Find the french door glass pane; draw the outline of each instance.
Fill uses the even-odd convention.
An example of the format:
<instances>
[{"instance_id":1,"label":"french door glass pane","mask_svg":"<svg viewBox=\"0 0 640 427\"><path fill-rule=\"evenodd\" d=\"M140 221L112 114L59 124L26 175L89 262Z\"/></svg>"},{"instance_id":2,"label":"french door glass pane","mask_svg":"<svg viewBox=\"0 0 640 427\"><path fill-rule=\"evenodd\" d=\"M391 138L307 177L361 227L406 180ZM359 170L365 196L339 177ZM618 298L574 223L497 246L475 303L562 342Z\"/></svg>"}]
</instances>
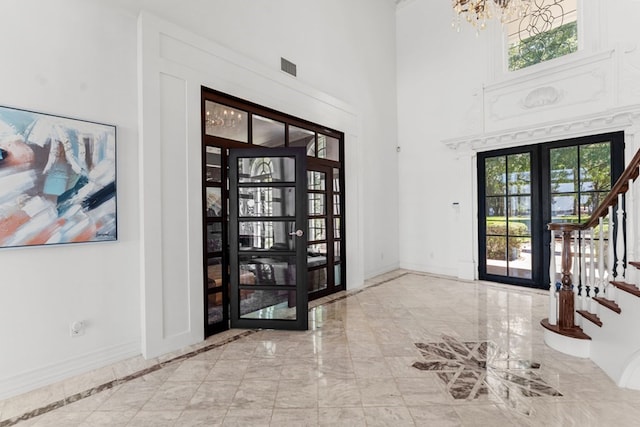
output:
<instances>
[{"instance_id":1,"label":"french door glass pane","mask_svg":"<svg viewBox=\"0 0 640 427\"><path fill-rule=\"evenodd\" d=\"M207 269L208 289L211 289L222 286L223 279L222 278L222 257L217 257L215 258L210 258L206 261L208 262Z\"/></svg>"},{"instance_id":2,"label":"french door glass pane","mask_svg":"<svg viewBox=\"0 0 640 427\"><path fill-rule=\"evenodd\" d=\"M216 217L221 217L222 211L221 188L217 187L206 187L206 208L207 216L211 218Z\"/></svg>"},{"instance_id":3,"label":"french door glass pane","mask_svg":"<svg viewBox=\"0 0 640 427\"><path fill-rule=\"evenodd\" d=\"M552 222L564 222L575 223L579 222L578 211L578 193L567 193L565 194L552 196L551 206Z\"/></svg>"},{"instance_id":4,"label":"french door glass pane","mask_svg":"<svg viewBox=\"0 0 640 427\"><path fill-rule=\"evenodd\" d=\"M240 317L250 319L285 319L292 320L296 319L295 290L264 290L240 289Z\"/></svg>"},{"instance_id":5,"label":"french door glass pane","mask_svg":"<svg viewBox=\"0 0 640 427\"><path fill-rule=\"evenodd\" d=\"M507 249L506 245L507 241L506 237L502 236L486 236L486 269L488 274L500 275L507 276Z\"/></svg>"},{"instance_id":6,"label":"french door glass pane","mask_svg":"<svg viewBox=\"0 0 640 427\"><path fill-rule=\"evenodd\" d=\"M308 255L307 262L309 268L320 265L323 265L327 263L327 243L321 243L319 244L312 244L308 246Z\"/></svg>"},{"instance_id":7,"label":"french door glass pane","mask_svg":"<svg viewBox=\"0 0 640 427\"><path fill-rule=\"evenodd\" d=\"M238 158L238 178L240 183L257 183L280 182L295 182L295 158L291 157L279 157L275 158L265 157L259 157L255 158Z\"/></svg>"},{"instance_id":8,"label":"french door glass pane","mask_svg":"<svg viewBox=\"0 0 640 427\"><path fill-rule=\"evenodd\" d=\"M609 192L611 185L611 151L610 142L599 143L582 146L580 148L581 186L581 191L602 191Z\"/></svg>"},{"instance_id":9,"label":"french door glass pane","mask_svg":"<svg viewBox=\"0 0 640 427\"><path fill-rule=\"evenodd\" d=\"M500 196L496 196L486 197L486 216L487 222L493 221L494 222L506 222L506 215L507 211L506 206L506 198L502 195Z\"/></svg>"},{"instance_id":10,"label":"french door glass pane","mask_svg":"<svg viewBox=\"0 0 640 427\"><path fill-rule=\"evenodd\" d=\"M211 183L221 183L221 149L217 147L206 146L206 182Z\"/></svg>"},{"instance_id":11,"label":"french door glass pane","mask_svg":"<svg viewBox=\"0 0 640 427\"><path fill-rule=\"evenodd\" d=\"M295 187L241 187L239 190L239 217L272 216L295 216Z\"/></svg>"},{"instance_id":12,"label":"french door glass pane","mask_svg":"<svg viewBox=\"0 0 640 427\"><path fill-rule=\"evenodd\" d=\"M239 229L238 244L241 251L266 249L273 250L282 250L286 251L295 250L295 240L289 233L295 231L295 221L239 221L238 225Z\"/></svg>"},{"instance_id":13,"label":"french door glass pane","mask_svg":"<svg viewBox=\"0 0 640 427\"><path fill-rule=\"evenodd\" d=\"M309 210L308 214L311 216L316 215L325 215L326 211L325 200L325 194L321 193L308 193L309 203Z\"/></svg>"},{"instance_id":14,"label":"french door glass pane","mask_svg":"<svg viewBox=\"0 0 640 427\"><path fill-rule=\"evenodd\" d=\"M599 205L604 199L608 193L606 192L587 192L581 194L580 199L580 211L583 218L590 217Z\"/></svg>"},{"instance_id":15,"label":"french door glass pane","mask_svg":"<svg viewBox=\"0 0 640 427\"><path fill-rule=\"evenodd\" d=\"M239 257L240 281L240 285L247 286L253 285L288 286L292 286L296 285L296 261L295 256L271 256L268 258L257 256L250 256L242 255Z\"/></svg>"},{"instance_id":16,"label":"french door glass pane","mask_svg":"<svg viewBox=\"0 0 640 427\"><path fill-rule=\"evenodd\" d=\"M319 290L326 289L327 285L327 268L319 268L321 269L310 270L308 273L308 284L310 292Z\"/></svg>"},{"instance_id":17,"label":"french door glass pane","mask_svg":"<svg viewBox=\"0 0 640 427\"><path fill-rule=\"evenodd\" d=\"M214 292L216 293L209 294L207 298L208 324L211 325L223 321L223 292Z\"/></svg>"},{"instance_id":18,"label":"french door glass pane","mask_svg":"<svg viewBox=\"0 0 640 427\"><path fill-rule=\"evenodd\" d=\"M507 254L508 262L508 275L512 277L517 277L530 279L532 276L531 240L531 238L515 237L510 237L508 240Z\"/></svg>"},{"instance_id":19,"label":"french door glass pane","mask_svg":"<svg viewBox=\"0 0 640 427\"><path fill-rule=\"evenodd\" d=\"M530 194L531 190L530 185L530 157L529 153L522 153L520 154L510 155L507 157L508 171L508 194Z\"/></svg>"},{"instance_id":20,"label":"french door glass pane","mask_svg":"<svg viewBox=\"0 0 640 427\"><path fill-rule=\"evenodd\" d=\"M326 188L326 174L322 172L312 171L307 171L308 181L308 190L320 190L324 191Z\"/></svg>"},{"instance_id":21,"label":"french door glass pane","mask_svg":"<svg viewBox=\"0 0 640 427\"><path fill-rule=\"evenodd\" d=\"M336 285L340 285L341 283L341 266L340 264L336 264L334 267L334 280Z\"/></svg>"},{"instance_id":22,"label":"french door glass pane","mask_svg":"<svg viewBox=\"0 0 640 427\"><path fill-rule=\"evenodd\" d=\"M486 178L485 182L486 194L487 196L500 195L504 195L506 192L506 156L500 156L498 157L493 157L485 159L485 174Z\"/></svg>"},{"instance_id":23,"label":"french door glass pane","mask_svg":"<svg viewBox=\"0 0 640 427\"><path fill-rule=\"evenodd\" d=\"M578 146L570 146L550 150L550 161L551 193L564 193L577 191L578 187Z\"/></svg>"},{"instance_id":24,"label":"french door glass pane","mask_svg":"<svg viewBox=\"0 0 640 427\"><path fill-rule=\"evenodd\" d=\"M326 240L326 219L310 219L309 222L308 241Z\"/></svg>"},{"instance_id":25,"label":"french door glass pane","mask_svg":"<svg viewBox=\"0 0 640 427\"><path fill-rule=\"evenodd\" d=\"M531 235L531 196L510 196L508 199L508 209L509 235L527 236Z\"/></svg>"},{"instance_id":26,"label":"french door glass pane","mask_svg":"<svg viewBox=\"0 0 640 427\"><path fill-rule=\"evenodd\" d=\"M218 252L222 251L222 223L211 223L207 225L207 252L209 253Z\"/></svg>"}]
</instances>

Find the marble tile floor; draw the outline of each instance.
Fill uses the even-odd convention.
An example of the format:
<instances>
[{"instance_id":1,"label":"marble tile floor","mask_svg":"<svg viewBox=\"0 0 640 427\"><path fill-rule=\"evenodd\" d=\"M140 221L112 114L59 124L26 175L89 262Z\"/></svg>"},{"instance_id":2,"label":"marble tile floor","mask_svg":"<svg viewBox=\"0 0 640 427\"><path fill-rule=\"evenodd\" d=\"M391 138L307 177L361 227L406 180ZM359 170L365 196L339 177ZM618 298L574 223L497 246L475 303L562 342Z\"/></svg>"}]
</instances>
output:
<instances>
[{"instance_id":1,"label":"marble tile floor","mask_svg":"<svg viewBox=\"0 0 640 427\"><path fill-rule=\"evenodd\" d=\"M545 346L539 321L547 314L547 296L544 292L480 282L467 282L400 270L369 280L366 288L325 298L311 303L309 331L235 330L216 335L198 345L150 361L137 358L0 402L0 426L317 426L629 426L640 425L640 392L620 389L590 360L571 358Z\"/></svg>"}]
</instances>

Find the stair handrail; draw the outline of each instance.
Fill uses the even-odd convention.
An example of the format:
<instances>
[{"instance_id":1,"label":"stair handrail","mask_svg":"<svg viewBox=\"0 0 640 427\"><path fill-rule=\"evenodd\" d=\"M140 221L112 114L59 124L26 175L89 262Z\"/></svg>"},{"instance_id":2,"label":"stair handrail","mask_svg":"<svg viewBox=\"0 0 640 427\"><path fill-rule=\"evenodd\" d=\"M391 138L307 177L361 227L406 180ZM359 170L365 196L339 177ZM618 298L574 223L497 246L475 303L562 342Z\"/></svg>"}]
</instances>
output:
<instances>
[{"instance_id":1,"label":"stair handrail","mask_svg":"<svg viewBox=\"0 0 640 427\"><path fill-rule=\"evenodd\" d=\"M599 205L589 218L584 223L580 224L580 229L585 230L595 226L598 222L598 218L607 216L608 208L617 205L618 195L624 194L629 190L628 186L630 180L635 181L638 177L640 173L640 150L638 150L634 156L603 201Z\"/></svg>"},{"instance_id":2,"label":"stair handrail","mask_svg":"<svg viewBox=\"0 0 640 427\"><path fill-rule=\"evenodd\" d=\"M561 257L561 284L556 295L556 283L554 278L550 277L550 290L551 304L550 308L557 307L557 311L553 317L557 318L559 330L573 330L575 325L573 319L575 293L583 291L573 286L573 275L571 271L572 259L574 255L577 261L584 249L575 251L572 256L571 244L570 240L575 232L581 233L594 228L598 224L602 232L602 219L608 216L612 219L614 206L618 206L618 226L623 226L622 197L630 190L629 186L637 180L640 174L640 150L638 150L623 172L604 199L584 223L554 222L547 224L553 238L555 232L559 233L563 241ZM624 276L624 267L622 263L623 255L618 260L618 265L614 273L613 266L609 276L612 281L612 274L616 274L618 278ZM624 255L626 245L621 237L618 237L618 246L615 253ZM554 243L550 242L552 248ZM549 262L553 262L553 257ZM599 292L596 287L595 292ZM583 294L579 297L584 298Z\"/></svg>"}]
</instances>

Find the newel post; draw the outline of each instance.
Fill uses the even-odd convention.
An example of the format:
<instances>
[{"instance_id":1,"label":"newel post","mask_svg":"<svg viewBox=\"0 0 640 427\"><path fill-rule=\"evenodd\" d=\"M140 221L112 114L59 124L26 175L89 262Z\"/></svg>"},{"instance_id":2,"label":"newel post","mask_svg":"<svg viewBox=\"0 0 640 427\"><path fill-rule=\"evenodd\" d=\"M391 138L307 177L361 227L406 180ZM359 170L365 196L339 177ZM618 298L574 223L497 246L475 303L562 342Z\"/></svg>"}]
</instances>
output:
<instances>
[{"instance_id":1,"label":"newel post","mask_svg":"<svg viewBox=\"0 0 640 427\"><path fill-rule=\"evenodd\" d=\"M579 230L580 226L575 224L564 224L552 223L547 225L549 230L559 231L562 236L561 273L561 288L559 292L558 317L558 325L560 329L572 329L575 325L574 319L575 313L575 307L572 277L572 235L574 231Z\"/></svg>"}]
</instances>

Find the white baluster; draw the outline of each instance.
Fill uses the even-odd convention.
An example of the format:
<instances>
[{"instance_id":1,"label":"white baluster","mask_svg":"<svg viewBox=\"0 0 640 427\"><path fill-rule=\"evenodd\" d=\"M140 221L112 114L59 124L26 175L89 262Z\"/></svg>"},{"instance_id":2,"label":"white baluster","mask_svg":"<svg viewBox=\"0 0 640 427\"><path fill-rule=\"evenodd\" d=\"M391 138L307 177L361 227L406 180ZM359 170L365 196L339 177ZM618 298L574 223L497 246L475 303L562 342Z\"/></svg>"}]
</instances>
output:
<instances>
[{"instance_id":1,"label":"white baluster","mask_svg":"<svg viewBox=\"0 0 640 427\"><path fill-rule=\"evenodd\" d=\"M589 254L590 258L589 265L589 281L590 291L588 300L589 304L589 312L595 313L597 309L597 302L592 298L596 296L595 289L598 285L595 273L595 245L594 241L595 235L595 229L590 227L589 232L590 237L589 246Z\"/></svg>"},{"instance_id":2,"label":"white baluster","mask_svg":"<svg viewBox=\"0 0 640 427\"><path fill-rule=\"evenodd\" d=\"M582 231L579 230L574 233L574 245L573 274L572 272L573 280L573 288L574 292L575 310L581 310L585 309L585 289L586 279L584 276L585 272L584 263L584 256L580 256L584 251L584 239L582 235ZM582 323L582 316L578 315L576 311L575 316L575 324L580 326ZM579 285L582 285L580 295L578 295Z\"/></svg>"},{"instance_id":3,"label":"white baluster","mask_svg":"<svg viewBox=\"0 0 640 427\"><path fill-rule=\"evenodd\" d=\"M615 287L609 284L609 282L614 280L615 259L614 248L614 234L613 207L609 205L608 210L608 239L607 262L608 271L607 272L607 291L606 298L610 300L615 300Z\"/></svg>"},{"instance_id":4,"label":"white baluster","mask_svg":"<svg viewBox=\"0 0 640 427\"><path fill-rule=\"evenodd\" d=\"M617 218L616 252L616 256L617 260L616 265L616 281L625 281L625 272L624 259L625 255L624 232L624 218L623 195L619 193L618 197Z\"/></svg>"},{"instance_id":5,"label":"white baluster","mask_svg":"<svg viewBox=\"0 0 640 427\"><path fill-rule=\"evenodd\" d=\"M599 219L598 231L599 229L598 250L598 278L599 296L604 296L606 291L606 286L604 260L604 221L602 216Z\"/></svg>"},{"instance_id":6,"label":"white baluster","mask_svg":"<svg viewBox=\"0 0 640 427\"><path fill-rule=\"evenodd\" d=\"M626 224L626 240L627 244L626 247L627 263L635 260L635 234L634 217L635 213L634 208L634 204L636 196L633 187L633 179L628 179L628 191L625 196ZM636 278L635 269L627 265L627 268L625 276L625 281L629 283L634 283Z\"/></svg>"},{"instance_id":7,"label":"white baluster","mask_svg":"<svg viewBox=\"0 0 640 427\"><path fill-rule=\"evenodd\" d=\"M556 276L555 265L556 261L555 252L555 234L553 230L550 230L551 235L550 248L550 253L549 274L550 278L549 299L549 325L557 325L557 303L558 305L556 294Z\"/></svg>"}]
</instances>

